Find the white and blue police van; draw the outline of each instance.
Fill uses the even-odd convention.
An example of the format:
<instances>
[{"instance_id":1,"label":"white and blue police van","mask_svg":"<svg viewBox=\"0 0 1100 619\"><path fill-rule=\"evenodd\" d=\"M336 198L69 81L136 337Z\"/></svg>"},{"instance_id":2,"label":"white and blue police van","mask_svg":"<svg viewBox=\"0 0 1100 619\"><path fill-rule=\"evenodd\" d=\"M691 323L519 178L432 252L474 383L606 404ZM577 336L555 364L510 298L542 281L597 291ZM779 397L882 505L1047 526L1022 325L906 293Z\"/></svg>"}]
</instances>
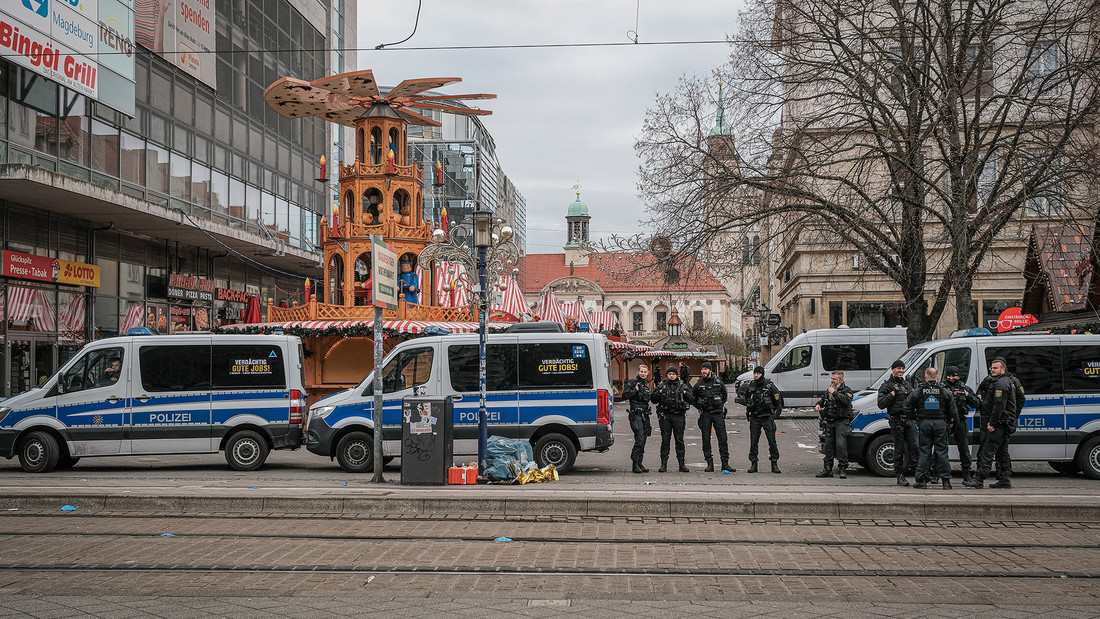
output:
<instances>
[{"instance_id":1,"label":"white and blue police van","mask_svg":"<svg viewBox=\"0 0 1100 619\"><path fill-rule=\"evenodd\" d=\"M75 465L80 458L95 456L216 453L223 450L231 468L246 471L260 468L272 449L295 449L301 446L306 396L302 344L298 337L278 335L213 335L208 333L156 335L141 327L130 333L150 333L109 338L91 342L40 387L0 402L0 455L9 459L18 456L21 467L28 472L46 472Z\"/></svg>"},{"instance_id":2,"label":"white and blue police van","mask_svg":"<svg viewBox=\"0 0 1100 619\"><path fill-rule=\"evenodd\" d=\"M845 371L845 382L854 390L864 389L905 351L907 346L907 331L905 327L882 328L852 328L843 326L835 328L810 330L797 335L764 365L765 374L779 389L784 407L812 407L830 386L832 370ZM745 385L753 379L753 371L749 370L738 376L735 382L735 390L740 393Z\"/></svg>"},{"instance_id":3,"label":"white and blue police van","mask_svg":"<svg viewBox=\"0 0 1100 619\"><path fill-rule=\"evenodd\" d=\"M1017 431L1010 438L1010 456L1015 461L1047 461L1056 471L1073 474L1081 472L1094 479L1100 479L1100 335L1071 335L1027 334L994 336L985 328L957 332L948 339L921 343L909 348L900 358L905 364L905 377L914 385L923 379L925 368L934 367L942 377L947 366L957 366L962 380L976 392L979 384L988 374L992 360L1002 356L1007 362L1007 371L1019 379L1025 391L1025 405L1018 416ZM856 394L853 403L856 415L849 440L849 458L880 476L893 476L893 444L886 413L877 405L877 389L891 374L887 370L867 389ZM980 420L973 408L965 421L971 432L971 452L976 461L979 433L973 430ZM958 449L951 443L949 453L951 460L958 460Z\"/></svg>"},{"instance_id":4,"label":"white and blue police van","mask_svg":"<svg viewBox=\"0 0 1100 619\"><path fill-rule=\"evenodd\" d=\"M489 434L530 441L539 467L553 464L561 473L572 469L578 451L605 451L613 444L610 345L604 334L516 332L487 335L486 357L486 403ZM455 396L453 419L454 455L476 455L479 405L479 340L477 335L439 335L403 341L386 355L381 366L383 393L383 456L388 459L399 456L402 427L402 399L408 396L442 397ZM305 445L310 452L336 459L343 470L350 472L373 471L374 377L373 370L359 385L317 401L309 410Z\"/></svg>"}]
</instances>

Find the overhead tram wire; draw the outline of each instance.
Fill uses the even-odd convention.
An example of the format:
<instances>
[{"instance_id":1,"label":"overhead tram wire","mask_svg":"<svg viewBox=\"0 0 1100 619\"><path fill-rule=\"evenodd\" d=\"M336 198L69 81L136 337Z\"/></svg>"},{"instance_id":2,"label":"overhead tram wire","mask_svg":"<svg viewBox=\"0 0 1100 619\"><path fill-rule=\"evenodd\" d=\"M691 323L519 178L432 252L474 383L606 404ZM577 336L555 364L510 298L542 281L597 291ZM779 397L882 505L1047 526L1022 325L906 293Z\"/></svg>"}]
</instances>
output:
<instances>
[{"instance_id":1,"label":"overhead tram wire","mask_svg":"<svg viewBox=\"0 0 1100 619\"><path fill-rule=\"evenodd\" d=\"M550 49L618 47L667 46L724 44L738 43L735 39L719 39L717 40L694 40L635 42L631 41L623 42L558 43L477 45L422 46L414 47L389 47L377 48L346 47L338 49L344 53L353 52L429 51L509 50L522 49ZM326 48L273 48L267 49L195 51L190 53L197 55L272 54L288 52L322 52L326 53L337 50ZM89 57L98 57L121 54L124 52L110 51L102 51L94 54L82 54ZM20 55L8 50L0 54L0 59ZM157 53L146 49L147 53Z\"/></svg>"}]
</instances>

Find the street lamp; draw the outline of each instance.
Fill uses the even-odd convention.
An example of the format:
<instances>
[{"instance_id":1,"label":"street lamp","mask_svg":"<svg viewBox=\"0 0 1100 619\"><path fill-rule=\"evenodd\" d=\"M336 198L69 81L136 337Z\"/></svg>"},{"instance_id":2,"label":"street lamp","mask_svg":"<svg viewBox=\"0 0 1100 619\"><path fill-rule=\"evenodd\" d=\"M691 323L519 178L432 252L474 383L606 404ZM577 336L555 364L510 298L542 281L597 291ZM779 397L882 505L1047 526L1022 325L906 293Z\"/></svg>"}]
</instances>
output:
<instances>
[{"instance_id":1,"label":"street lamp","mask_svg":"<svg viewBox=\"0 0 1100 619\"><path fill-rule=\"evenodd\" d=\"M479 208L473 212L472 230L462 225L452 227L450 231L435 230L431 238L432 242L419 253L418 264L427 264L433 261L460 262L468 271L477 270L477 284L468 288L477 293L476 300L479 317L479 372L478 456L479 474L483 477L487 462L486 354L489 307L488 282L512 271L520 258L519 248L513 241L514 231L490 211ZM472 241L474 255L466 241ZM469 277L464 276L469 284Z\"/></svg>"}]
</instances>

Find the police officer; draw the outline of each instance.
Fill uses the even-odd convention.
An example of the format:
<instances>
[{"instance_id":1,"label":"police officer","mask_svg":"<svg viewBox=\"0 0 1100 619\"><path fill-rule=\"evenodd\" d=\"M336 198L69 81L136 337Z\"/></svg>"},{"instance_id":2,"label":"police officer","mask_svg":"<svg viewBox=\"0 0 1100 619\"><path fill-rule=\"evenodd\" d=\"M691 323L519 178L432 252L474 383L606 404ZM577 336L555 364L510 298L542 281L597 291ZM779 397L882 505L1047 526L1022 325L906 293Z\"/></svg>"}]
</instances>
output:
<instances>
[{"instance_id":1,"label":"police officer","mask_svg":"<svg viewBox=\"0 0 1100 619\"><path fill-rule=\"evenodd\" d=\"M666 378L653 390L651 401L657 404L657 414L662 437L660 452L661 465L657 472L666 472L670 449L670 441L674 438L680 472L689 472L685 464L686 457L684 440L685 414L688 409L695 402L692 390L679 380L677 367L671 364L666 371Z\"/></svg>"},{"instance_id":2,"label":"police officer","mask_svg":"<svg viewBox=\"0 0 1100 619\"><path fill-rule=\"evenodd\" d=\"M643 464L644 451L647 438L651 433L650 410L651 389L648 381L649 375L649 367L644 363L639 366L637 377L627 380L624 386L623 397L629 404L629 424L634 436L634 445L631 452L632 467L633 473L644 473L649 471Z\"/></svg>"},{"instance_id":3,"label":"police officer","mask_svg":"<svg viewBox=\"0 0 1100 619\"><path fill-rule=\"evenodd\" d=\"M726 387L714 373L712 362L706 361L701 366L700 377L692 388L696 408L700 411L698 422L702 435L702 446L706 465L705 472L714 472L714 467L711 446L711 429L716 435L723 472L736 472L729 464L728 438L725 423L725 405L728 395Z\"/></svg>"},{"instance_id":4,"label":"police officer","mask_svg":"<svg viewBox=\"0 0 1100 619\"><path fill-rule=\"evenodd\" d=\"M824 468L814 477L822 478L833 477L832 469L834 458L838 463L839 478L845 479L848 465L848 455L847 440L851 433L852 407L853 391L843 382L844 372L840 370L833 370L831 377L831 385L814 407L819 413L825 429L824 446Z\"/></svg>"},{"instance_id":5,"label":"police officer","mask_svg":"<svg viewBox=\"0 0 1100 619\"><path fill-rule=\"evenodd\" d=\"M1006 366L1003 376L1012 382L1016 403L1017 418L1024 407L1026 398L1023 387L1018 378L1008 371ZM988 424L988 418L983 417L979 426L979 454L989 435ZM986 376L977 388L977 395L980 401L983 393L988 390L990 383L998 379L991 374ZM996 470L992 472L990 476L1000 478L1000 463L995 461L996 466ZM983 407L979 406L978 408L980 416L985 414ZM1006 472L1011 477L1011 469ZM1008 465L1012 466L1010 460Z\"/></svg>"},{"instance_id":6,"label":"police officer","mask_svg":"<svg viewBox=\"0 0 1100 619\"><path fill-rule=\"evenodd\" d=\"M888 413L889 425L893 439L893 461L898 485L908 487L909 483L905 477L906 471L914 468L917 460L917 436L915 420L904 412L904 402L913 388L904 378L905 365L900 359L891 365L891 376L885 380L878 390L878 407Z\"/></svg>"},{"instance_id":7,"label":"police officer","mask_svg":"<svg viewBox=\"0 0 1100 619\"><path fill-rule=\"evenodd\" d=\"M987 432L986 437L979 450L977 474L962 483L972 488L984 488L984 478L989 474L994 459L996 459L999 476L998 482L991 484L992 488L1011 488L1011 462L1009 454L1009 435L1014 432L1017 414L1017 389L1012 379L1006 374L1007 362L1001 357L997 357L991 362L990 375L991 379L983 381L979 396L981 400L981 418Z\"/></svg>"},{"instance_id":8,"label":"police officer","mask_svg":"<svg viewBox=\"0 0 1100 619\"><path fill-rule=\"evenodd\" d=\"M962 476L964 480L970 477L973 460L970 449L970 434L967 424L967 420L971 406L976 409L980 406L980 402L972 389L961 380L958 367L953 365L946 368L944 385L952 394L955 404L957 421L953 427L949 427L949 435L953 440L959 452L962 470Z\"/></svg>"},{"instance_id":9,"label":"police officer","mask_svg":"<svg viewBox=\"0 0 1100 619\"><path fill-rule=\"evenodd\" d=\"M948 453L948 444L947 419L955 416L955 402L949 391L938 382L939 374L935 368L930 367L925 370L925 382L909 394L904 403L906 415L917 419L919 452L914 488L919 489L926 489L931 478L931 468L933 453L936 461L936 474L942 481L943 489L951 489Z\"/></svg>"},{"instance_id":10,"label":"police officer","mask_svg":"<svg viewBox=\"0 0 1100 619\"><path fill-rule=\"evenodd\" d=\"M755 474L758 470L758 445L762 429L768 441L772 473L781 473L778 464L779 454L775 435L776 427L774 419L780 408L780 394L774 383L764 377L764 367L756 366L753 371L754 379L743 386L741 395L746 407L750 431L750 442L749 459L751 464L747 472Z\"/></svg>"}]
</instances>

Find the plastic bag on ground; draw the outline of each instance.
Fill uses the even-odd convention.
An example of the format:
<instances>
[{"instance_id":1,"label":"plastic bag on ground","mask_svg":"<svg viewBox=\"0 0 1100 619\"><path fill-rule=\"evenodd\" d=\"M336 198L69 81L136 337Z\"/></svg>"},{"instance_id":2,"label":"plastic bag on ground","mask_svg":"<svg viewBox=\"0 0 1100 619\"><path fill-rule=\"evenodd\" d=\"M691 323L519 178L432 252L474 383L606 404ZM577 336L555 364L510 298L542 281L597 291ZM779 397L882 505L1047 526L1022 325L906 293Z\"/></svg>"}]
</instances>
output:
<instances>
[{"instance_id":1,"label":"plastic bag on ground","mask_svg":"<svg viewBox=\"0 0 1100 619\"><path fill-rule=\"evenodd\" d=\"M485 476L492 481L513 481L522 474L528 463L534 460L533 448L528 442L494 435L488 439L487 443Z\"/></svg>"}]
</instances>

